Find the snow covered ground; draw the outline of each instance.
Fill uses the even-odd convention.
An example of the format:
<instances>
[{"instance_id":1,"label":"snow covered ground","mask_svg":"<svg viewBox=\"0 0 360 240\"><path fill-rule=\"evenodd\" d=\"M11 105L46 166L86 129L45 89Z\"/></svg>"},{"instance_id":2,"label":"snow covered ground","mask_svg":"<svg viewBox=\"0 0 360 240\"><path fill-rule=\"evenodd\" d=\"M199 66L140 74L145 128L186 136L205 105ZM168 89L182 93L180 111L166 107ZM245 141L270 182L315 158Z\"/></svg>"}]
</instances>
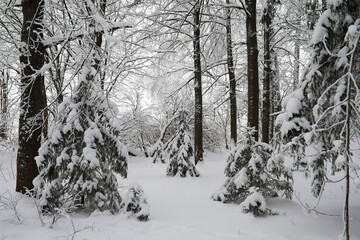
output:
<instances>
[{"instance_id":1,"label":"snow covered ground","mask_svg":"<svg viewBox=\"0 0 360 240\"><path fill-rule=\"evenodd\" d=\"M272 216L257 218L241 212L238 205L215 202L210 199L213 192L222 185L225 179L223 171L227 154L206 153L204 163L200 163L197 167L201 174L200 178L177 178L167 177L165 173L166 165L159 163L154 165L151 158L129 157L128 182L138 181L143 188L151 205L151 214L149 222L139 222L134 219L130 219L123 215L112 215L108 213L93 213L90 217L80 216L64 217L60 219L51 227L51 218L44 218L45 225L42 225L33 201L14 192L15 186L15 153L1 152L0 157L0 240L23 239L29 240L74 239L113 240L117 239L132 240L228 240L236 239L247 240L269 239L274 240L305 240L309 239L324 240L337 239L343 229L343 224L341 216L318 215L304 211L295 198L291 201L279 198L267 200L269 207L280 212L279 216ZM319 211L330 214L341 215L343 203L343 193L341 184L330 186L324 194L323 198L318 207ZM351 192L351 231L352 239L360 239L360 193ZM296 176L295 191L304 205L312 206L317 201L311 197L307 180L299 172ZM14 210L10 210L11 206L17 210L18 220Z\"/></svg>"}]
</instances>

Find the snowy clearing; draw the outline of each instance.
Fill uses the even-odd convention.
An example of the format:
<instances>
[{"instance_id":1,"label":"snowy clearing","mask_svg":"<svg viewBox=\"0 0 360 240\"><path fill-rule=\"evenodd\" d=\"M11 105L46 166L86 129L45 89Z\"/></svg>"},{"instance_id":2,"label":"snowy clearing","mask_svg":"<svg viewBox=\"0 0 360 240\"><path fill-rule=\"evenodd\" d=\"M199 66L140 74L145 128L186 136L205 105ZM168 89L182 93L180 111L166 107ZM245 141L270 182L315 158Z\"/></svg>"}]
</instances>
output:
<instances>
[{"instance_id":1,"label":"snowy clearing","mask_svg":"<svg viewBox=\"0 0 360 240\"><path fill-rule=\"evenodd\" d=\"M201 175L197 178L176 178L166 176L166 165L161 163L153 164L151 158L129 157L128 182L137 181L143 187L151 206L151 214L149 222L140 222L122 215L114 215L97 212L88 217L82 216L62 217L50 228L52 219L44 218L45 225L42 226L33 200L15 193L15 153L2 152L0 159L0 192L1 196L0 215L0 240L23 239L35 239L39 240L60 239L80 239L109 240L113 239L138 240L144 239L155 240L174 240L180 239L199 240L228 240L232 239L255 240L260 239L283 240L287 239L296 240L316 239L320 240L337 239L343 229L342 217L318 215L304 211L295 198L291 201L279 198L275 199L267 199L268 207L278 211L280 215L257 218L241 212L239 205L233 204L225 204L211 200L212 193L226 180L223 171L227 154L213 153L206 153L204 162L196 165ZM330 214L342 214L343 194L341 184L328 186L318 207L319 211ZM351 239L360 239L360 208L359 193L351 192ZM295 191L303 203L311 206L316 203L316 199L310 197L309 184L300 172L295 177ZM20 220L19 222L14 211L8 208L14 205Z\"/></svg>"}]
</instances>

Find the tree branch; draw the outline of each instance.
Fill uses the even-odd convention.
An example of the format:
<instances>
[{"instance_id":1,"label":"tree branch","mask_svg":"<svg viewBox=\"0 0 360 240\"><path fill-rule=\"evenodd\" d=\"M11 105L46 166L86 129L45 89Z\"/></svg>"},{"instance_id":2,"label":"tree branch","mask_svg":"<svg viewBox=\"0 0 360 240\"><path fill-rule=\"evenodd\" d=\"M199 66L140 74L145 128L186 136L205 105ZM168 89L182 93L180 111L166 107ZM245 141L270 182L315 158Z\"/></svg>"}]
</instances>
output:
<instances>
[{"instance_id":1,"label":"tree branch","mask_svg":"<svg viewBox=\"0 0 360 240\"><path fill-rule=\"evenodd\" d=\"M120 29L132 28L134 26L130 24L119 24L109 28L95 31L91 32L80 31L72 32L68 35L67 36L65 35L53 37L50 38L42 41L44 49L45 48L47 48L58 45L66 41L70 41L78 39L83 37L87 35L96 34L100 34L105 32L105 30L108 31L114 31Z\"/></svg>"}]
</instances>

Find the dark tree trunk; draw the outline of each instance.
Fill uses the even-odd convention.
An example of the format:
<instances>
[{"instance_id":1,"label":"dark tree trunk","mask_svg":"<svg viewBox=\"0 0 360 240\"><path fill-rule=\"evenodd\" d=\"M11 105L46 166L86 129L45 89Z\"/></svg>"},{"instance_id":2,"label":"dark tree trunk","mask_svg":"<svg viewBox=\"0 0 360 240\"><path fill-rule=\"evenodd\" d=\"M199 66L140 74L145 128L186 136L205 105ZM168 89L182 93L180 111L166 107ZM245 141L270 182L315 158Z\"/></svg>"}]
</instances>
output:
<instances>
[{"instance_id":1,"label":"dark tree trunk","mask_svg":"<svg viewBox=\"0 0 360 240\"><path fill-rule=\"evenodd\" d=\"M231 26L231 10L230 8L226 8L226 28L227 36L226 34L227 44L227 60L228 72L230 84L230 116L231 134L230 132L231 138L231 144L229 145L236 145L237 139L237 115L236 92L236 81L233 57L232 35ZM226 0L226 4L230 4L230 0Z\"/></svg>"},{"instance_id":2,"label":"dark tree trunk","mask_svg":"<svg viewBox=\"0 0 360 240\"><path fill-rule=\"evenodd\" d=\"M32 181L38 174L37 166L34 159L38 154L38 150L41 144L41 136L43 124L43 117L44 95L45 91L44 86L44 78L42 74L37 72L44 66L44 49L41 43L43 27L42 25L43 19L44 0L23 0L22 5L23 21L21 35L21 54L20 58L21 70L21 92L19 126L19 132L17 160L17 168L16 191L23 193L28 189L32 189L33 185Z\"/></svg>"},{"instance_id":3,"label":"dark tree trunk","mask_svg":"<svg viewBox=\"0 0 360 240\"><path fill-rule=\"evenodd\" d=\"M1 70L0 80L1 94L1 113L0 134L0 138L5 139L7 139L7 134L8 106L8 87L9 75L5 67L2 72Z\"/></svg>"},{"instance_id":4,"label":"dark tree trunk","mask_svg":"<svg viewBox=\"0 0 360 240\"><path fill-rule=\"evenodd\" d=\"M194 57L194 80L195 102L194 127L194 154L195 166L198 162L203 160L203 136L202 101L202 94L201 71L201 59L200 36L200 20L201 0L197 0L195 4L193 13L194 23L194 34L193 39Z\"/></svg>"},{"instance_id":5,"label":"dark tree trunk","mask_svg":"<svg viewBox=\"0 0 360 240\"><path fill-rule=\"evenodd\" d=\"M271 39L273 32L272 26L273 14L274 10L273 9L274 0L267 0L264 14L262 19L264 27L264 73L263 88L262 111L262 142L269 143L270 139L270 131L272 131L270 122L271 104L270 94L271 92L271 84L273 80L272 59Z\"/></svg>"},{"instance_id":6,"label":"dark tree trunk","mask_svg":"<svg viewBox=\"0 0 360 240\"><path fill-rule=\"evenodd\" d=\"M104 80L105 76L105 72L101 72L101 64L100 66L101 60L101 56L96 56L94 60L95 61L94 68L99 73L100 77L101 85L101 89L104 90L105 86ZM96 33L95 34L95 43L96 45L99 49L98 53L101 53L101 48L103 40L103 36L104 32L98 32ZM101 0L99 4L99 10L103 17L105 14L107 2L107 0Z\"/></svg>"},{"instance_id":7,"label":"dark tree trunk","mask_svg":"<svg viewBox=\"0 0 360 240\"><path fill-rule=\"evenodd\" d=\"M257 45L256 14L256 0L247 0L245 1L247 8L246 26L247 44L247 61L248 65L247 69L248 85L248 126L254 128L256 131L254 136L257 141L258 139L258 134L259 112L259 90L258 67L258 49Z\"/></svg>"}]
</instances>

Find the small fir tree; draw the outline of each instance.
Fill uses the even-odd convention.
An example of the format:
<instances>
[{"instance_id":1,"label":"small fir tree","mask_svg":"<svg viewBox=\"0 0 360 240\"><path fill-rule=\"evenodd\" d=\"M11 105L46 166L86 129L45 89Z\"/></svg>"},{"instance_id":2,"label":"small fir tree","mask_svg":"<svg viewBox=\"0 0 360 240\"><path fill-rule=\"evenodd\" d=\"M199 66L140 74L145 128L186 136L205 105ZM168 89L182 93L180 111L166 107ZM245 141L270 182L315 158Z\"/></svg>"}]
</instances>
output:
<instances>
[{"instance_id":1,"label":"small fir tree","mask_svg":"<svg viewBox=\"0 0 360 240\"><path fill-rule=\"evenodd\" d=\"M40 204L45 212L52 212L62 208L84 208L88 210L108 210L113 213L119 212L122 200L118 191L118 185L115 172L126 178L127 174L127 148L116 138L119 134L119 126L116 117L118 111L115 104L110 102L104 95L95 76L96 70L91 67L92 62L86 61L83 68L79 83L73 96L65 100L59 107L59 118L52 135L42 147L36 160L40 173L34 181L35 186L40 198Z\"/></svg>"},{"instance_id":2,"label":"small fir tree","mask_svg":"<svg viewBox=\"0 0 360 240\"><path fill-rule=\"evenodd\" d=\"M256 141L253 135L254 131L249 131L244 139L240 140L236 147L230 152L225 170L225 174L228 178L223 185L212 197L215 201L230 202L241 201L241 206L244 212L251 212L255 215L259 216L268 213L272 213L271 210L266 208L264 197L277 197L279 192L283 192L287 198L291 198L292 194L292 178L291 171L287 169L284 165L283 159L276 155L272 156L271 154L273 151L270 145Z\"/></svg>"},{"instance_id":3,"label":"small fir tree","mask_svg":"<svg viewBox=\"0 0 360 240\"><path fill-rule=\"evenodd\" d=\"M167 170L167 176L177 176L186 177L188 174L192 177L196 177L200 176L194 165L191 161L193 154L193 148L188 124L186 120L186 116L189 115L184 111L182 111L179 116L178 129L174 138L169 145L168 150L170 154L169 164Z\"/></svg>"},{"instance_id":4,"label":"small fir tree","mask_svg":"<svg viewBox=\"0 0 360 240\"><path fill-rule=\"evenodd\" d=\"M133 215L140 221L147 221L149 217L150 213L150 209L149 205L147 201L147 198L142 188L138 183L135 182L130 185L128 190L124 198L124 210L131 215Z\"/></svg>"},{"instance_id":5,"label":"small fir tree","mask_svg":"<svg viewBox=\"0 0 360 240\"><path fill-rule=\"evenodd\" d=\"M165 156L163 148L163 144L160 140L156 143L153 159L153 163L161 162L162 163L166 163L165 158Z\"/></svg>"}]
</instances>

